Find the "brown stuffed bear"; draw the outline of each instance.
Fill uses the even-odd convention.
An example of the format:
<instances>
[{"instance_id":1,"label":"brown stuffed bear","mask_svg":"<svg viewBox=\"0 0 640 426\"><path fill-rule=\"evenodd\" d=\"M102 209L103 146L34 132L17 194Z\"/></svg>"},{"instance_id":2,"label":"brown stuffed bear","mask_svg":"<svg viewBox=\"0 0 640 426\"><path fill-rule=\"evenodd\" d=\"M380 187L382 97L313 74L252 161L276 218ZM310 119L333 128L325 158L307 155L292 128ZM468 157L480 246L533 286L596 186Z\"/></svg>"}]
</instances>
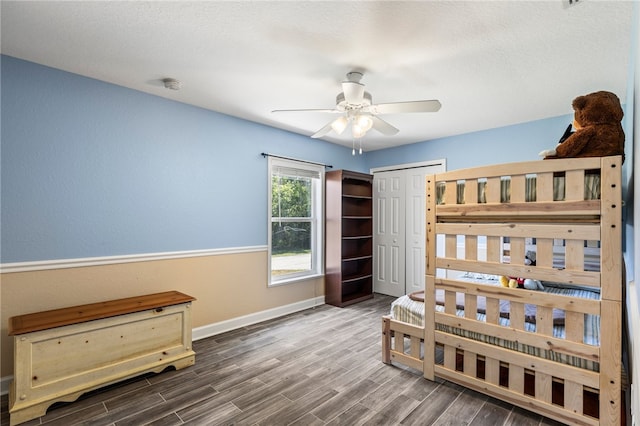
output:
<instances>
[{"instance_id":1,"label":"brown stuffed bear","mask_svg":"<svg viewBox=\"0 0 640 426\"><path fill-rule=\"evenodd\" d=\"M621 124L623 112L619 99L615 94L605 91L601 91L578 97L573 100L572 106L575 111L573 125L576 131L557 145L555 149L542 151L538 154L546 159L582 157L595 157L621 155L624 163L624 144L625 136Z\"/></svg>"}]
</instances>

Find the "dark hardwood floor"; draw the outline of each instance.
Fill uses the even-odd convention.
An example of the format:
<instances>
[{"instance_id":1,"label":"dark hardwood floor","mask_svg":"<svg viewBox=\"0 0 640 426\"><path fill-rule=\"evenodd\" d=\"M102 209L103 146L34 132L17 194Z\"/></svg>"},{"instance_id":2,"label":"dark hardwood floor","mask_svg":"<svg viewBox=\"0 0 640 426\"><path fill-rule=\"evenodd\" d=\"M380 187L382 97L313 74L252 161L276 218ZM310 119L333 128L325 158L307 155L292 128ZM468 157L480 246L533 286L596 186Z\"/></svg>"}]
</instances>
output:
<instances>
[{"instance_id":1,"label":"dark hardwood floor","mask_svg":"<svg viewBox=\"0 0 640 426\"><path fill-rule=\"evenodd\" d=\"M559 425L556 422L445 381L432 382L424 379L419 372L381 363L381 316L388 312L392 297L377 295L373 299L343 309L325 305L195 342L196 364L186 369L147 375L89 393L73 403L54 404L43 417L23 425L199 425L428 425ZM1 400L1 426L8 425L7 398L5 394Z\"/></svg>"}]
</instances>

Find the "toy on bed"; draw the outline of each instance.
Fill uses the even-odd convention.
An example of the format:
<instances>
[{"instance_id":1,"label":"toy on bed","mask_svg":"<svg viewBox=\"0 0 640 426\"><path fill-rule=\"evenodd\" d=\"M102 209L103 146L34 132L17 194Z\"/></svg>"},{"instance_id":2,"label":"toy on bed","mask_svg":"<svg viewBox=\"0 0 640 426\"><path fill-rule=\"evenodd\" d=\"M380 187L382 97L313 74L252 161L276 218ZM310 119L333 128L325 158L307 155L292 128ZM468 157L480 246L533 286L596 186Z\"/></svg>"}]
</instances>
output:
<instances>
[{"instance_id":1,"label":"toy on bed","mask_svg":"<svg viewBox=\"0 0 640 426\"><path fill-rule=\"evenodd\" d=\"M538 154L546 159L589 157L597 157L621 155L624 163L624 143L625 137L621 122L624 114L618 97L613 93L605 91L599 91L575 98L572 103L574 111L574 117L573 126L576 131L569 135L567 130L555 149L543 150Z\"/></svg>"},{"instance_id":2,"label":"toy on bed","mask_svg":"<svg viewBox=\"0 0 640 426\"><path fill-rule=\"evenodd\" d=\"M544 290L544 286L542 285L541 281L527 278L515 277L500 276L498 279L499 283L504 287L515 288L522 288L530 290ZM536 254L532 251L528 251L525 256L524 263L527 266L536 266Z\"/></svg>"},{"instance_id":3,"label":"toy on bed","mask_svg":"<svg viewBox=\"0 0 640 426\"><path fill-rule=\"evenodd\" d=\"M530 290L544 290L543 284L538 280L515 277L500 276L499 279L500 284L504 287L515 288L522 288Z\"/></svg>"}]
</instances>

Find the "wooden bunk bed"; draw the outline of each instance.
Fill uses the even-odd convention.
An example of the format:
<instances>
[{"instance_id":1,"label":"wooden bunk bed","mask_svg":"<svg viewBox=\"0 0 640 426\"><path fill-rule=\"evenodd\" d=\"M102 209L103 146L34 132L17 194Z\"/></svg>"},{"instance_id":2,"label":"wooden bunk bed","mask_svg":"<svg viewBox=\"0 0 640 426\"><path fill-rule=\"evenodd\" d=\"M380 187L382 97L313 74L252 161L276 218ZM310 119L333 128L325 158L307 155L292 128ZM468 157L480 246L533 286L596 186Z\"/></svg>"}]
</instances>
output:
<instances>
[{"instance_id":1,"label":"wooden bunk bed","mask_svg":"<svg viewBox=\"0 0 640 426\"><path fill-rule=\"evenodd\" d=\"M413 321L384 316L382 322L382 355L384 363L398 363L421 371L428 380L440 377L564 423L590 425L615 425L621 423L621 386L622 265L621 240L621 156L539 161L504 164L446 172L427 177L427 249L425 289L422 318ZM588 292L592 297L504 287L473 278L499 275L532 278L559 288L566 287ZM536 265L527 265L526 254L532 251L536 254Z\"/></svg>"}]
</instances>

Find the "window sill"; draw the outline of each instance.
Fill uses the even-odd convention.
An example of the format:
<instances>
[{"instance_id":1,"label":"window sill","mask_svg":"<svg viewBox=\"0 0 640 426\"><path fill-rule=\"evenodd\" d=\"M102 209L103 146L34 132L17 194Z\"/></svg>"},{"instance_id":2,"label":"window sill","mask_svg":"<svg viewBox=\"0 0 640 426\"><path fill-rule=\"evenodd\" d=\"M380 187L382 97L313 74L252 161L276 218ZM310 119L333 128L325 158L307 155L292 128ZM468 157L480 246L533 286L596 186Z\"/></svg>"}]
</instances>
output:
<instances>
[{"instance_id":1,"label":"window sill","mask_svg":"<svg viewBox=\"0 0 640 426\"><path fill-rule=\"evenodd\" d=\"M324 274L315 274L313 275L307 275L298 277L294 277L287 279L280 280L273 282L273 281L268 284L268 287L277 287L277 286L293 284L305 281L313 280L324 277Z\"/></svg>"}]
</instances>

